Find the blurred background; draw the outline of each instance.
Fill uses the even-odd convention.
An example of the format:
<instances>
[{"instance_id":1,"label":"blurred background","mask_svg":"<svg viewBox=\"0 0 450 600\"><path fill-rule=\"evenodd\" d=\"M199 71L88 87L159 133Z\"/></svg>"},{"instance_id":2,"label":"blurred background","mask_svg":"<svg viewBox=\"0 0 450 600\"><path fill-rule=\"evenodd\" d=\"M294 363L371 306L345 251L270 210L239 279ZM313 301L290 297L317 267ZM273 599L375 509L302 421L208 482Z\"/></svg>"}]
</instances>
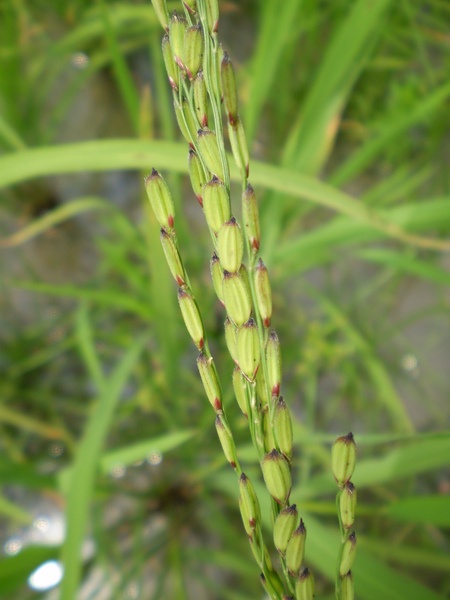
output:
<instances>
[{"instance_id":1,"label":"blurred background","mask_svg":"<svg viewBox=\"0 0 450 600\"><path fill-rule=\"evenodd\" d=\"M211 244L201 211L186 179L187 150L178 133L160 49L162 32L150 2L0 0L0 308L0 599L224 599L265 598L238 511L235 475L225 462L214 428L214 416L196 373L196 354L179 315L175 288L159 248L158 228L147 206L142 178L153 166L164 171L177 204L177 230L183 257L199 302L222 382L226 406L245 469L257 480L259 469L244 419L232 397L232 367L223 338L223 313L208 278ZM338 536L328 449L337 436L353 431L360 455L354 481L359 491L357 520L358 556L354 569L358 599L435 599L450 595L450 411L449 407L450 297L450 134L450 4L444 0L267 0L221 1L219 36L236 69L242 115L251 151L250 178L260 202L263 258L269 270L274 298L273 324L282 342L284 377L282 391L295 416L294 489L291 496L308 528L306 564L316 575L316 597L332 599ZM239 187L232 200L239 216ZM180 9L180 2L168 2L169 10ZM257 160L271 165L270 174Z\"/></svg>"}]
</instances>

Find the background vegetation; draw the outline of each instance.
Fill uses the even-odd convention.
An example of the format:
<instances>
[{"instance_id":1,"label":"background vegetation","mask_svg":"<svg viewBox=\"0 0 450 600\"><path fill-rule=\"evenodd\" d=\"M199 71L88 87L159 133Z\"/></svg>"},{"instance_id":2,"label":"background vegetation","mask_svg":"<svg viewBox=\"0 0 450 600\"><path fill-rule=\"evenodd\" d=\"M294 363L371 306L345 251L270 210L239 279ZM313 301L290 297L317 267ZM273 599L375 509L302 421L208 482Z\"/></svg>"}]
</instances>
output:
<instances>
[{"instance_id":1,"label":"background vegetation","mask_svg":"<svg viewBox=\"0 0 450 600\"><path fill-rule=\"evenodd\" d=\"M160 49L160 28L149 2L2 0L0 50L0 261L1 273L0 522L4 553L0 561L0 598L30 599L43 596L26 585L29 573L45 560L61 557L66 570L60 598L199 598L236 600L263 596L237 508L235 479L225 462L214 429L213 414L196 373L195 356L178 311L175 290L159 248L158 229L147 206L142 180L152 166L166 170L177 203L179 242L207 323L228 403L228 411L247 473L258 471L241 412L232 404L231 363L223 342L223 313L214 298L208 271L210 244L197 201L186 183L187 151L178 137ZM360 454L354 481L358 491L358 555L354 568L357 598L437 600L450 594L449 405L448 357L450 348L449 240L450 224L449 139L450 5L444 0L284 0L221 1L220 35L235 64L252 159L250 177L261 203L263 255L270 272L275 301L274 322L283 346L284 393L296 417L295 498L308 527L307 562L316 575L317 597L331 599L338 537L328 450L335 437L353 430ZM49 535L63 514L66 520L66 537Z\"/></svg>"}]
</instances>

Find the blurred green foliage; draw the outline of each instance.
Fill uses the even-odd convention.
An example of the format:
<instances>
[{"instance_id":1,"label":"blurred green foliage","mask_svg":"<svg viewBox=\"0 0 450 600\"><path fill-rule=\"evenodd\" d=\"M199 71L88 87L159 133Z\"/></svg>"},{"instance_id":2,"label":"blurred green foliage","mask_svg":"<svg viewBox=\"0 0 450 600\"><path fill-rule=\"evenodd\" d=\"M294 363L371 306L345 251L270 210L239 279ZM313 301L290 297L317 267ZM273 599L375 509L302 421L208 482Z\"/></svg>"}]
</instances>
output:
<instances>
[{"instance_id":1,"label":"blurred green foliage","mask_svg":"<svg viewBox=\"0 0 450 600\"><path fill-rule=\"evenodd\" d=\"M42 598L25 583L32 569L49 558L61 556L66 568L61 600L80 598L180 598L237 599L263 597L237 508L235 484L215 436L212 413L195 370L195 355L178 313L175 290L162 256L156 225L144 199L141 175L152 167L166 169L177 203L179 240L214 349L231 420L247 472L258 472L243 418L232 399L231 366L223 339L223 314L215 301L207 270L211 246L194 196L185 183L187 148L178 138L160 50L160 29L150 3L65 0L55 2L0 1L0 218L2 285L0 440L0 528L5 551L0 561L0 598ZM274 322L283 346L284 394L296 416L295 497L308 528L306 563L316 572L317 597L331 598L338 541L333 499L335 488L329 468L329 447L335 437L353 430L360 452L354 480L359 490L357 525L359 548L354 570L357 598L437 600L450 593L448 457L450 453L448 394L450 205L448 80L450 7L444 0L323 0L221 2L220 35L236 66L244 123L253 146L250 178L261 202L263 257L270 271L275 303ZM68 536L54 548L33 545L15 555L7 541L27 530L41 504L65 513Z\"/></svg>"}]
</instances>

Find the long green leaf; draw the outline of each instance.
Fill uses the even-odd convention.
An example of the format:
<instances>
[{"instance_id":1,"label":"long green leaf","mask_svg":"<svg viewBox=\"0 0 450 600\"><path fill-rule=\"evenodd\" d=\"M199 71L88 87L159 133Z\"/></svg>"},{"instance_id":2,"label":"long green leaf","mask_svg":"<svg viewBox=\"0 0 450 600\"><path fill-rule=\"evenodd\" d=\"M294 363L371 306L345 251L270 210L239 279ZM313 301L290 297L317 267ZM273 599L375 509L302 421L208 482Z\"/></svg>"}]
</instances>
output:
<instances>
[{"instance_id":1,"label":"long green leaf","mask_svg":"<svg viewBox=\"0 0 450 600\"><path fill-rule=\"evenodd\" d=\"M385 249L368 249L363 251L358 252L358 256L363 259L372 262L384 265L391 268L420 277L438 284L450 285L450 274L442 269L435 265L426 263L413 256L403 254Z\"/></svg>"},{"instance_id":2,"label":"long green leaf","mask_svg":"<svg viewBox=\"0 0 450 600\"><path fill-rule=\"evenodd\" d=\"M275 265L284 267L282 272L291 274L298 270L302 270L304 264L316 264L320 258L320 253L326 252L326 256L336 256L336 247L372 242L383 237L381 233L362 222L358 222L347 217L338 216L311 231L304 231L302 235L279 244L273 258ZM402 205L380 213L388 220L403 229L411 231L425 231L431 229L444 232L448 232L450 225L450 198L431 199L426 202Z\"/></svg>"},{"instance_id":3,"label":"long green leaf","mask_svg":"<svg viewBox=\"0 0 450 600\"><path fill-rule=\"evenodd\" d=\"M5 517L16 522L21 525L30 525L33 519L32 515L25 510L18 506L17 503L11 501L0 494L0 514Z\"/></svg>"},{"instance_id":4,"label":"long green leaf","mask_svg":"<svg viewBox=\"0 0 450 600\"><path fill-rule=\"evenodd\" d=\"M450 495L436 495L432 496L408 497L394 503L389 506L386 513L388 516L397 520L426 524L430 524L450 528Z\"/></svg>"},{"instance_id":5,"label":"long green leaf","mask_svg":"<svg viewBox=\"0 0 450 600\"><path fill-rule=\"evenodd\" d=\"M94 490L95 478L101 451L111 424L116 407L124 388L137 361L145 346L145 339L141 338L128 350L117 366L104 388L95 408L90 417L78 449L72 473L67 499L67 532L62 551L62 560L64 567L64 577L61 585L60 600L72 600L77 597L77 591L81 573L82 561L81 546L85 534L89 516L89 507Z\"/></svg>"},{"instance_id":6,"label":"long green leaf","mask_svg":"<svg viewBox=\"0 0 450 600\"><path fill-rule=\"evenodd\" d=\"M431 113L444 103L450 94L450 84L446 83L421 99L410 111L404 112L395 115L386 122L379 133L368 141L343 164L337 170L331 177L331 182L336 185L340 186L359 173L370 164L374 157L381 153L386 147L390 143L403 133L418 123L420 123L427 119Z\"/></svg>"},{"instance_id":7,"label":"long green leaf","mask_svg":"<svg viewBox=\"0 0 450 600\"><path fill-rule=\"evenodd\" d=\"M76 332L79 350L85 366L88 372L90 377L96 386L97 393L101 393L105 384L105 379L95 345L93 338L93 334L86 302L82 302L78 310L76 318Z\"/></svg>"},{"instance_id":8,"label":"long green leaf","mask_svg":"<svg viewBox=\"0 0 450 600\"><path fill-rule=\"evenodd\" d=\"M43 233L52 227L65 221L86 211L96 210L115 209L114 205L100 198L92 197L84 197L72 201L46 213L15 233L7 237L0 240L0 247L13 247L24 243Z\"/></svg>"},{"instance_id":9,"label":"long green leaf","mask_svg":"<svg viewBox=\"0 0 450 600\"><path fill-rule=\"evenodd\" d=\"M69 285L55 285L36 282L11 282L13 286L35 292L89 301L110 307L122 310L129 310L147 321L151 315L151 307L135 298L131 297L119 289L100 290Z\"/></svg>"},{"instance_id":10,"label":"long green leaf","mask_svg":"<svg viewBox=\"0 0 450 600\"><path fill-rule=\"evenodd\" d=\"M172 450L189 440L196 434L196 430L181 430L176 432L167 434L154 438L146 440L121 448L111 451L103 455L100 461L100 468L105 473L110 472L113 467L117 465L128 466L146 458L151 454L155 452L162 453Z\"/></svg>"},{"instance_id":11,"label":"long green leaf","mask_svg":"<svg viewBox=\"0 0 450 600\"><path fill-rule=\"evenodd\" d=\"M280 3L279 0L265 0L260 9L260 27L257 42L252 61L249 96L251 100L246 107L245 119L246 133L250 141L253 139L261 111L264 103L275 79L280 60L284 50L288 43L292 43L293 34L299 31L299 24L296 17L304 0L291 0Z\"/></svg>"},{"instance_id":12,"label":"long green leaf","mask_svg":"<svg viewBox=\"0 0 450 600\"><path fill-rule=\"evenodd\" d=\"M308 293L317 300L324 311L337 323L339 328L344 334L354 345L358 352L363 358L365 367L378 393L379 402L383 404L387 410L393 422L393 426L396 431L411 433L414 429L411 419L395 389L385 365L375 353L370 345L364 337L353 325L344 313L339 307L334 304L326 297L310 286L307 286Z\"/></svg>"},{"instance_id":13,"label":"long green leaf","mask_svg":"<svg viewBox=\"0 0 450 600\"><path fill-rule=\"evenodd\" d=\"M283 164L293 166L305 173L313 174L318 172L325 160L334 141L341 113L353 86L365 67L376 40L383 31L381 22L392 0L358 0L350 4L351 10L342 22L328 45L313 84L304 102L297 122L293 127L284 152Z\"/></svg>"},{"instance_id":14,"label":"long green leaf","mask_svg":"<svg viewBox=\"0 0 450 600\"><path fill-rule=\"evenodd\" d=\"M57 146L45 147L9 154L0 158L0 188L24 181L34 177L62 173L71 173L83 171L103 171L119 169L149 169L154 165L160 168L186 173L187 169L186 150L184 144L162 141L124 140L95 141ZM450 242L445 240L437 240L410 234L375 210L369 209L347 194L314 178L302 175L294 171L254 161L252 165L251 178L252 182L297 198L306 199L314 203L346 215L388 236L423 247L450 251ZM239 180L238 170L233 166L232 175L233 180Z\"/></svg>"}]
</instances>

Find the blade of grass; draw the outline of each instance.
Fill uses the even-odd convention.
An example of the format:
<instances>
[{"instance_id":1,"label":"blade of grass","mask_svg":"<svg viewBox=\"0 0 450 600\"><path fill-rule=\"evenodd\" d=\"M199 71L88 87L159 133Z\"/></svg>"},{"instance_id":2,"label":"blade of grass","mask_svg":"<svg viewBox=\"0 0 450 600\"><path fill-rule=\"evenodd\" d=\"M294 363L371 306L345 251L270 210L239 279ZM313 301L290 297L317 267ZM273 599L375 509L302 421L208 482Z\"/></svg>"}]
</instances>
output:
<instances>
[{"instance_id":1,"label":"blade of grass","mask_svg":"<svg viewBox=\"0 0 450 600\"><path fill-rule=\"evenodd\" d=\"M145 459L154 452L164 453L174 449L183 444L198 433L194 430L181 430L173 433L169 433L158 437L138 442L134 444L105 453L100 460L100 468L103 473L109 473L114 466L119 465L128 466Z\"/></svg>"},{"instance_id":2,"label":"blade of grass","mask_svg":"<svg viewBox=\"0 0 450 600\"><path fill-rule=\"evenodd\" d=\"M442 527L450 528L450 496L446 495L436 495L432 496L406 497L392 504L387 509L386 514L391 518L398 520L424 524L431 524Z\"/></svg>"},{"instance_id":3,"label":"blade of grass","mask_svg":"<svg viewBox=\"0 0 450 600\"><path fill-rule=\"evenodd\" d=\"M277 0L266 0L262 5L260 11L260 28L251 66L250 88L248 94L251 101L247 103L244 122L246 129L247 138L250 144L254 137L261 111L275 79L278 66L284 50L287 44L292 42L299 30L299 24L296 17L302 4L303 0L291 0L281 3Z\"/></svg>"},{"instance_id":4,"label":"blade of grass","mask_svg":"<svg viewBox=\"0 0 450 600\"><path fill-rule=\"evenodd\" d=\"M368 249L358 252L357 256L365 260L386 266L392 269L411 274L435 283L450 286L450 274L437 266L433 264L426 263L413 256L398 252L382 249Z\"/></svg>"},{"instance_id":5,"label":"blade of grass","mask_svg":"<svg viewBox=\"0 0 450 600\"><path fill-rule=\"evenodd\" d=\"M22 244L45 232L49 229L69 219L87 211L96 210L115 209L114 205L103 199L95 197L84 197L72 201L57 208L32 221L30 224L11 235L0 240L0 247L14 247Z\"/></svg>"},{"instance_id":6,"label":"blade of grass","mask_svg":"<svg viewBox=\"0 0 450 600\"><path fill-rule=\"evenodd\" d=\"M97 352L94 344L93 335L86 301L82 302L77 310L76 319L76 325L75 329L78 343L78 347L84 364L89 375L96 387L97 393L101 394L104 389L105 383L105 379Z\"/></svg>"},{"instance_id":7,"label":"blade of grass","mask_svg":"<svg viewBox=\"0 0 450 600\"><path fill-rule=\"evenodd\" d=\"M52 491L56 489L56 481L54 475L40 473L37 468L31 465L27 465L6 459L6 457L0 457L0 479L3 485L19 485L28 488L43 490L48 489Z\"/></svg>"},{"instance_id":8,"label":"blade of grass","mask_svg":"<svg viewBox=\"0 0 450 600\"><path fill-rule=\"evenodd\" d=\"M280 243L273 257L273 261L285 276L289 276L296 272L303 270L305 266L318 264L322 256L336 258L336 249L340 246L348 246L359 243L367 243L383 238L382 234L363 223L355 221L347 217L336 217L311 231L302 232L302 235ZM430 199L425 202L408 204L380 212L386 219L403 229L410 231L422 231L433 230L445 232L449 231L450 215L450 201L447 197L443 199Z\"/></svg>"},{"instance_id":9,"label":"blade of grass","mask_svg":"<svg viewBox=\"0 0 450 600\"><path fill-rule=\"evenodd\" d=\"M8 121L0 114L0 138L5 144L8 148L12 150L23 150L27 146L18 133Z\"/></svg>"},{"instance_id":10,"label":"blade of grass","mask_svg":"<svg viewBox=\"0 0 450 600\"><path fill-rule=\"evenodd\" d=\"M129 379L132 370L135 366L144 348L147 336L137 340L131 348L127 351L114 370L98 400L97 404L86 425L84 433L79 445L72 472L67 500L67 533L62 549L62 560L64 567L64 575L61 585L60 596L61 600L72 600L76 597L81 573L82 561L81 545L85 534L89 516L89 506L94 491L95 479L100 454L113 418L114 412L123 390Z\"/></svg>"},{"instance_id":11,"label":"blade of grass","mask_svg":"<svg viewBox=\"0 0 450 600\"><path fill-rule=\"evenodd\" d=\"M332 174L329 180L331 184L339 187L357 175L372 163L374 158L384 150L388 144L392 143L397 138L410 128L418 124L423 122L446 101L450 94L450 84L446 83L428 94L420 100L412 110L393 115L391 118L385 120L379 133L370 139Z\"/></svg>"},{"instance_id":12,"label":"blade of grass","mask_svg":"<svg viewBox=\"0 0 450 600\"><path fill-rule=\"evenodd\" d=\"M36 282L11 282L11 286L28 290L34 292L89 301L112 308L130 311L145 320L149 320L151 316L151 307L146 303L133 298L117 289L105 290L99 290L68 285L55 285Z\"/></svg>"},{"instance_id":13,"label":"blade of grass","mask_svg":"<svg viewBox=\"0 0 450 600\"><path fill-rule=\"evenodd\" d=\"M32 523L33 519L32 515L22 508L15 502L10 501L1 494L0 495L0 514L6 518L13 521L17 524L24 525L29 525Z\"/></svg>"},{"instance_id":14,"label":"blade of grass","mask_svg":"<svg viewBox=\"0 0 450 600\"><path fill-rule=\"evenodd\" d=\"M147 168L151 165L183 173L188 172L184 144L160 141L128 140L116 140L83 142L74 144L46 147L9 154L0 158L0 188L38 176L62 173L72 173L82 171L105 171L123 168L134 169ZM386 235L420 247L444 250L450 250L450 241L432 239L410 234L404 231L396 224L386 219L381 213L366 207L349 195L316 179L302 175L294 171L262 163L253 162L252 167L252 180L254 184L285 193L295 197L309 200L317 204L346 215L379 231ZM232 167L232 178L237 181L239 177L237 169Z\"/></svg>"},{"instance_id":15,"label":"blade of grass","mask_svg":"<svg viewBox=\"0 0 450 600\"><path fill-rule=\"evenodd\" d=\"M117 37L117 32L113 25L109 15L110 7L105 4L104 0L100 2L100 8L106 39L108 44L110 57L112 61L113 70L117 85L131 123L136 134L139 134L139 106L140 104L136 86L130 73L125 59L120 47Z\"/></svg>"},{"instance_id":16,"label":"blade of grass","mask_svg":"<svg viewBox=\"0 0 450 600\"><path fill-rule=\"evenodd\" d=\"M424 549L417 546L390 544L386 544L383 538L379 541L375 539L364 536L358 536L358 547L364 547L378 556L386 560L393 561L398 564L429 569L433 571L442 571L444 574L450 572L450 557L441 552Z\"/></svg>"},{"instance_id":17,"label":"blade of grass","mask_svg":"<svg viewBox=\"0 0 450 600\"><path fill-rule=\"evenodd\" d=\"M384 405L389 414L392 421L393 428L397 431L402 432L412 432L414 429L412 422L405 408L392 383L389 375L384 364L376 355L373 349L369 343L363 336L352 324L341 309L334 304L327 298L316 290L305 284L305 288L309 294L313 296L319 303L323 310L336 322L337 326L343 333L355 346L363 360L365 368L372 380L376 390L378 391L378 399L380 403Z\"/></svg>"},{"instance_id":18,"label":"blade of grass","mask_svg":"<svg viewBox=\"0 0 450 600\"><path fill-rule=\"evenodd\" d=\"M283 164L293 166L304 173L314 174L318 172L324 163L332 146L338 127L340 115L354 84L364 69L371 54L373 47L383 30L382 23L385 14L391 3L390 0L380 0L375 3L371 0L359 0L352 4L351 10L335 32L327 48L314 82L303 103L301 111L286 144L283 156Z\"/></svg>"},{"instance_id":19,"label":"blade of grass","mask_svg":"<svg viewBox=\"0 0 450 600\"><path fill-rule=\"evenodd\" d=\"M34 433L47 439L56 440L64 440L70 447L73 444L73 440L66 430L55 425L51 425L47 423L40 421L29 415L23 413L23 410L15 410L3 404L0 404L0 423L4 423L22 430Z\"/></svg>"}]
</instances>

